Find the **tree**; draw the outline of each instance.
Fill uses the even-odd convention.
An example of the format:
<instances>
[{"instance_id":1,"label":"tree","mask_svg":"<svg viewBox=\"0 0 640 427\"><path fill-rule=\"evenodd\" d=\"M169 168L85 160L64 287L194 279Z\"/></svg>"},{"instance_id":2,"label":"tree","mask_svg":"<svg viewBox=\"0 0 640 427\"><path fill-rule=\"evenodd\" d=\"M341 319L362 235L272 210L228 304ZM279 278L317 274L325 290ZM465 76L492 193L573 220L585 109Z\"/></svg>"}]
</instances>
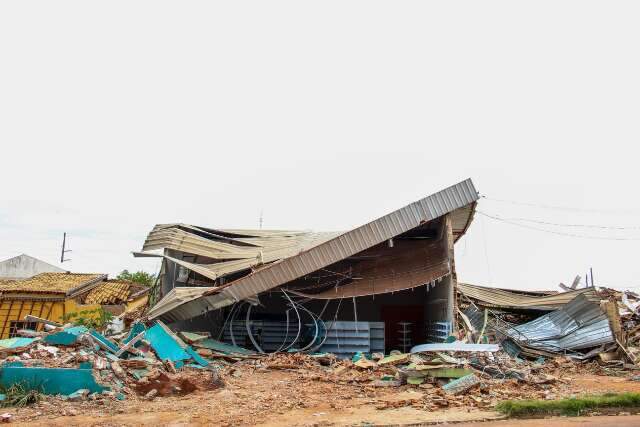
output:
<instances>
[{"instance_id":1,"label":"tree","mask_svg":"<svg viewBox=\"0 0 640 427\"><path fill-rule=\"evenodd\" d=\"M155 279L155 275L148 273L144 271L139 271L131 273L126 269L120 272L116 278L119 280L126 280L145 285L150 286L154 283Z\"/></svg>"}]
</instances>

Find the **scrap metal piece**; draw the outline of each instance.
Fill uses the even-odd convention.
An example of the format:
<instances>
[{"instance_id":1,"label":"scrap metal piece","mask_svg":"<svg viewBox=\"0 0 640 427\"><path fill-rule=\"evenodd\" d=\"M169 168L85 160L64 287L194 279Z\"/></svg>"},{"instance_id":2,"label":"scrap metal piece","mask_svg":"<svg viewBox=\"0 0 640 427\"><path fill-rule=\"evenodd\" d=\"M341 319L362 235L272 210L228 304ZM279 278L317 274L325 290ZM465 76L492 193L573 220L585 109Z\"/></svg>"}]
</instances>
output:
<instances>
[{"instance_id":1,"label":"scrap metal piece","mask_svg":"<svg viewBox=\"0 0 640 427\"><path fill-rule=\"evenodd\" d=\"M521 347L551 352L561 352L567 350L579 350L598 346L602 344L613 343L615 338L610 326L609 318L600 305L600 299L595 295L588 297L586 293L577 296L562 308L538 318L530 322L507 329L505 333Z\"/></svg>"},{"instance_id":2,"label":"scrap metal piece","mask_svg":"<svg viewBox=\"0 0 640 427\"><path fill-rule=\"evenodd\" d=\"M467 352L495 352L499 351L500 347L498 344L473 344L458 342L451 343L441 343L423 344L415 346L411 349L410 353L429 352L440 352L444 351Z\"/></svg>"}]
</instances>

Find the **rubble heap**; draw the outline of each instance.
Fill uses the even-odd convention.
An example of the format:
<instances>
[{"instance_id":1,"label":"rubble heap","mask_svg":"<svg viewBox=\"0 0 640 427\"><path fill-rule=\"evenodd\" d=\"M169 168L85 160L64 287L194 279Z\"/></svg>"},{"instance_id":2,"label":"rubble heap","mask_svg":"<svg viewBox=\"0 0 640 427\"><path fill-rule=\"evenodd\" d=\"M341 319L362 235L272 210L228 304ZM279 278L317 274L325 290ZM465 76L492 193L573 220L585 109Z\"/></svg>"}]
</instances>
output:
<instances>
[{"instance_id":1,"label":"rubble heap","mask_svg":"<svg viewBox=\"0 0 640 427\"><path fill-rule=\"evenodd\" d=\"M142 323L135 323L129 332L108 338L93 329L75 325L49 326L47 332L19 331L26 336L0 340L1 371L0 386L7 389L16 384L43 394L60 395L64 400L109 399L123 400L129 397L152 399L156 396L184 395L199 389L211 389L220 386L217 371L191 347L186 344L160 321L148 327Z\"/></svg>"}]
</instances>

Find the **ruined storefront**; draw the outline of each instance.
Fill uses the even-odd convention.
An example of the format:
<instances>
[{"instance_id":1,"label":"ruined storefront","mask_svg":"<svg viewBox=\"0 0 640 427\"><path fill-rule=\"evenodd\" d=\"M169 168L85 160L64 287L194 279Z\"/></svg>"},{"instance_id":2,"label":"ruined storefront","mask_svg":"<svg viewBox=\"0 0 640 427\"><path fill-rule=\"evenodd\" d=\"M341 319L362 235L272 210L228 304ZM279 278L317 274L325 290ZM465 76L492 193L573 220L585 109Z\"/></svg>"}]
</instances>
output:
<instances>
[{"instance_id":1,"label":"ruined storefront","mask_svg":"<svg viewBox=\"0 0 640 427\"><path fill-rule=\"evenodd\" d=\"M389 351L395 349L406 351L414 344L437 341L447 336L454 327L456 276L453 244L468 230L478 196L471 180L466 180L350 231L337 233L320 233L305 231L225 230L182 224L157 225L150 233L139 256L162 257L162 271L151 295L152 305L148 316L175 324L182 330L205 331L224 341L267 352L295 349L307 351L329 351L345 355L357 352Z\"/></svg>"}]
</instances>

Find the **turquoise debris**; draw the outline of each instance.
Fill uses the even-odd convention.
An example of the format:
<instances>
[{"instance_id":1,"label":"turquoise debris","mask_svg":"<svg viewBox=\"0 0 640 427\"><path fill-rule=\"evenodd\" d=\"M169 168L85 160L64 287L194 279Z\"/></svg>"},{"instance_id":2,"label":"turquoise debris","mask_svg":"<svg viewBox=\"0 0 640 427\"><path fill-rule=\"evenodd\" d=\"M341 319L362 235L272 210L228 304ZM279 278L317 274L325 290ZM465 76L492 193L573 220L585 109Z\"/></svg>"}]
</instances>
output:
<instances>
[{"instance_id":1,"label":"turquoise debris","mask_svg":"<svg viewBox=\"0 0 640 427\"><path fill-rule=\"evenodd\" d=\"M15 384L22 384L26 389L39 391L45 394L56 394L69 395L81 389L87 389L91 392L96 392L100 393L110 389L108 387L98 384L93 376L92 369L58 368L26 367L21 363L17 362L10 364L5 364L0 369L0 386L7 388Z\"/></svg>"},{"instance_id":2,"label":"turquoise debris","mask_svg":"<svg viewBox=\"0 0 640 427\"><path fill-rule=\"evenodd\" d=\"M191 355L188 354L184 348L180 346L178 342L158 324L157 324L146 331L145 338L150 344L153 349L161 360L170 360L173 362L191 359Z\"/></svg>"},{"instance_id":3,"label":"turquoise debris","mask_svg":"<svg viewBox=\"0 0 640 427\"><path fill-rule=\"evenodd\" d=\"M25 347L31 344L35 339L33 338L19 337L11 338L0 340L0 348L16 348Z\"/></svg>"},{"instance_id":4,"label":"turquoise debris","mask_svg":"<svg viewBox=\"0 0 640 427\"><path fill-rule=\"evenodd\" d=\"M143 323L139 322L134 324L131 328L129 335L123 340L123 344L127 344L130 341L135 337L146 330L146 329ZM137 343L133 346L135 347L139 345L141 344Z\"/></svg>"},{"instance_id":5,"label":"turquoise debris","mask_svg":"<svg viewBox=\"0 0 640 427\"><path fill-rule=\"evenodd\" d=\"M93 329L90 330L90 335L104 347L110 351L114 353L117 353L120 348L120 347L110 340L108 339L104 336Z\"/></svg>"},{"instance_id":6,"label":"turquoise debris","mask_svg":"<svg viewBox=\"0 0 640 427\"><path fill-rule=\"evenodd\" d=\"M74 326L72 327L68 327L61 331L50 334L44 337L43 341L48 344L57 345L71 345L75 344L81 335L86 333L90 330L83 326Z\"/></svg>"}]
</instances>

